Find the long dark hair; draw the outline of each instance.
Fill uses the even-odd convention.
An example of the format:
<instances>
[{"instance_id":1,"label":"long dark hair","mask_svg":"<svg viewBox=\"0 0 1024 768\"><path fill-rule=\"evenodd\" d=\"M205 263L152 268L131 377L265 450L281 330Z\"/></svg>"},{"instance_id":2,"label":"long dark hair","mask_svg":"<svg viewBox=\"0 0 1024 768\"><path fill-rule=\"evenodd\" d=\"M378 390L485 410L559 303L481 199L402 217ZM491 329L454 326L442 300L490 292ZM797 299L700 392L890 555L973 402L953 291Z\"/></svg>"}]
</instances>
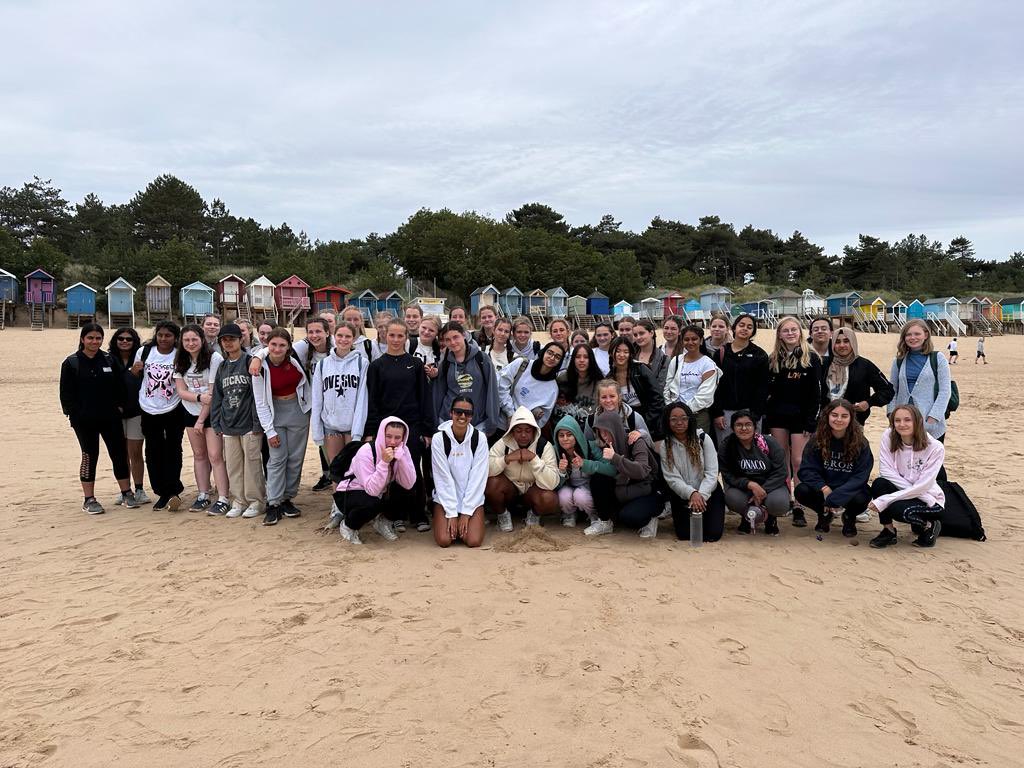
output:
<instances>
[{"instance_id":1,"label":"long dark hair","mask_svg":"<svg viewBox=\"0 0 1024 768\"><path fill-rule=\"evenodd\" d=\"M566 370L566 380L565 395L570 401L574 401L578 393L580 382L579 373L575 365L575 358L580 349L586 351L588 358L588 366L583 383L595 385L604 377L598 366L593 350L588 344L577 344L571 351L569 364Z\"/></svg>"},{"instance_id":2,"label":"long dark hair","mask_svg":"<svg viewBox=\"0 0 1024 768\"><path fill-rule=\"evenodd\" d=\"M622 336L617 336L611 342L608 353L609 357L609 367L608 378L617 380L617 374L618 372L615 360L615 354L619 346L626 346L630 353L629 360L626 367L626 377L628 383L629 366L635 361L636 349L635 344L630 340Z\"/></svg>"},{"instance_id":3,"label":"long dark hair","mask_svg":"<svg viewBox=\"0 0 1024 768\"><path fill-rule=\"evenodd\" d=\"M564 349L556 342L550 341L543 346L531 367L531 374L533 378L539 381L553 381L557 376L560 369L560 365L555 367L549 374L542 374L541 369L544 363L544 358L548 349L552 347L556 348L562 353L563 359L565 355Z\"/></svg>"},{"instance_id":4,"label":"long dark hair","mask_svg":"<svg viewBox=\"0 0 1024 768\"><path fill-rule=\"evenodd\" d=\"M854 463L860 454L866 442L861 424L857 421L855 411L852 403L845 399L839 398L832 401L821 410L814 439L815 445L822 457L823 461L828 461L831 457L831 445L833 437L829 422L829 415L840 407L846 409L850 416L850 422L842 441L842 460L847 463Z\"/></svg>"},{"instance_id":5,"label":"long dark hair","mask_svg":"<svg viewBox=\"0 0 1024 768\"><path fill-rule=\"evenodd\" d=\"M185 332L193 332L198 336L201 342L196 361L196 373L209 370L212 357L212 353L206 343L203 329L198 324L188 324L183 327L178 342L174 368L176 373L183 375L188 371L192 364L191 354L183 346L183 337Z\"/></svg>"},{"instance_id":6,"label":"long dark hair","mask_svg":"<svg viewBox=\"0 0 1024 768\"><path fill-rule=\"evenodd\" d=\"M512 345L513 333L514 328L511 320L503 317L498 317L495 322L494 326L495 330L502 323L509 325L509 334L504 343L504 348L496 347L496 342L493 336L485 345L481 345L484 350L489 353L492 350L496 348L503 354L509 363L515 358L516 354Z\"/></svg>"},{"instance_id":7,"label":"long dark hair","mask_svg":"<svg viewBox=\"0 0 1024 768\"><path fill-rule=\"evenodd\" d=\"M691 464L703 471L703 443L697 433L697 421L691 408L679 400L668 405L663 412L662 419L663 433L666 437L665 441L666 457L669 468L674 467L674 461L672 445L672 440L676 436L670 428L670 417L673 410L683 409L688 418L686 432L682 441Z\"/></svg>"},{"instance_id":8,"label":"long dark hair","mask_svg":"<svg viewBox=\"0 0 1024 768\"><path fill-rule=\"evenodd\" d=\"M111 336L108 351L116 363L124 367L131 366L138 350L141 346L141 340L137 331L131 327L118 327ZM125 333L132 338L132 344L127 363L122 360L120 351L117 346L117 338Z\"/></svg>"},{"instance_id":9,"label":"long dark hair","mask_svg":"<svg viewBox=\"0 0 1024 768\"><path fill-rule=\"evenodd\" d=\"M160 330L168 330L175 336L175 346L180 339L181 329L177 324L169 320L159 320L154 327L152 337L146 342L144 346L152 347L156 347L157 341L157 335Z\"/></svg>"}]
</instances>

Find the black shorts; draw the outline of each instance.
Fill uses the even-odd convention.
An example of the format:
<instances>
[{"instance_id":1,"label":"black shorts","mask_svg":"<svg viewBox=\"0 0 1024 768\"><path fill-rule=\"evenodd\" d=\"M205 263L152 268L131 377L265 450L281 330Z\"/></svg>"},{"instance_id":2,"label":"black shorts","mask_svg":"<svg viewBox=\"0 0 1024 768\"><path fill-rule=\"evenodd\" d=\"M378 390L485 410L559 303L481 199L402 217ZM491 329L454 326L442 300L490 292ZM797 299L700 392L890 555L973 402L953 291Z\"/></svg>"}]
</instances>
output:
<instances>
[{"instance_id":1,"label":"black shorts","mask_svg":"<svg viewBox=\"0 0 1024 768\"><path fill-rule=\"evenodd\" d=\"M190 413L183 407L181 407L182 417L182 421L185 428L194 428L197 420L197 416Z\"/></svg>"},{"instance_id":2,"label":"black shorts","mask_svg":"<svg viewBox=\"0 0 1024 768\"><path fill-rule=\"evenodd\" d=\"M764 419L763 430L767 433L771 428L787 430L791 434L798 434L803 433L806 429L805 419L801 416L777 415L767 414Z\"/></svg>"},{"instance_id":3,"label":"black shorts","mask_svg":"<svg viewBox=\"0 0 1024 768\"><path fill-rule=\"evenodd\" d=\"M956 350L949 352L950 357L958 357L958 351L954 351Z\"/></svg>"},{"instance_id":4,"label":"black shorts","mask_svg":"<svg viewBox=\"0 0 1024 768\"><path fill-rule=\"evenodd\" d=\"M976 358L977 359L984 358L985 356L985 352L983 351L977 351Z\"/></svg>"}]
</instances>

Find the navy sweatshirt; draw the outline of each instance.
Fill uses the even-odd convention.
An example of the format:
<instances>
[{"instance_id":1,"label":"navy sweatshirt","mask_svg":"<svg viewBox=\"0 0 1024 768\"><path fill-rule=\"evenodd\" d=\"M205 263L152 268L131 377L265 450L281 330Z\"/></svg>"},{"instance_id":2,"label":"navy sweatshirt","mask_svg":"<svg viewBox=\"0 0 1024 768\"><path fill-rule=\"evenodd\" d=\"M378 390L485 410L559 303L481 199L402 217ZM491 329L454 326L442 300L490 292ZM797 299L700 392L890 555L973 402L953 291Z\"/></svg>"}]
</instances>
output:
<instances>
[{"instance_id":1,"label":"navy sweatshirt","mask_svg":"<svg viewBox=\"0 0 1024 768\"><path fill-rule=\"evenodd\" d=\"M854 462L845 462L842 457L842 442L834 438L831 442L829 459L823 459L821 451L814 440L809 441L804 450L800 469L798 475L800 481L819 490L826 485L833 490L824 500L827 507L843 507L858 491L865 490L873 464L873 456L866 440L863 445L859 454Z\"/></svg>"}]
</instances>

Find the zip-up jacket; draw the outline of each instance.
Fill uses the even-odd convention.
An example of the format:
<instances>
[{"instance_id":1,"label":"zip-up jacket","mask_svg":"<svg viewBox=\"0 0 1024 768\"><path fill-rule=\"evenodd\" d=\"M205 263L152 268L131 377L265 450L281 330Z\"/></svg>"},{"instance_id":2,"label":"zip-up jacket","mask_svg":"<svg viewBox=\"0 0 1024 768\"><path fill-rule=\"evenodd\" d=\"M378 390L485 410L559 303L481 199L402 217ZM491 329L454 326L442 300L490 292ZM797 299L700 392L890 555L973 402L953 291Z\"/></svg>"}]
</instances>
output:
<instances>
[{"instance_id":1,"label":"zip-up jacket","mask_svg":"<svg viewBox=\"0 0 1024 768\"><path fill-rule=\"evenodd\" d=\"M367 387L366 374L369 364L366 357L352 350L343 359L332 349L331 353L316 365L311 383L311 433L314 444L323 445L326 431L350 433L353 440L362 440L367 414Z\"/></svg>"},{"instance_id":2,"label":"zip-up jacket","mask_svg":"<svg viewBox=\"0 0 1024 768\"><path fill-rule=\"evenodd\" d=\"M277 433L274 423L274 402L271 387L269 360L263 359L261 369L261 376L252 378L252 384L257 415L264 431L268 438L276 437ZM311 408L310 399L310 389L300 361L290 354L285 361L300 373L300 379L296 389L296 396L302 413L309 413Z\"/></svg>"},{"instance_id":3,"label":"zip-up jacket","mask_svg":"<svg viewBox=\"0 0 1024 768\"><path fill-rule=\"evenodd\" d=\"M720 417L727 411L748 409L754 414L755 422L766 413L770 375L768 355L759 347L750 342L741 352L734 352L730 344L725 344L713 358L716 364L722 370L722 375L718 382L710 412L712 418Z\"/></svg>"}]
</instances>

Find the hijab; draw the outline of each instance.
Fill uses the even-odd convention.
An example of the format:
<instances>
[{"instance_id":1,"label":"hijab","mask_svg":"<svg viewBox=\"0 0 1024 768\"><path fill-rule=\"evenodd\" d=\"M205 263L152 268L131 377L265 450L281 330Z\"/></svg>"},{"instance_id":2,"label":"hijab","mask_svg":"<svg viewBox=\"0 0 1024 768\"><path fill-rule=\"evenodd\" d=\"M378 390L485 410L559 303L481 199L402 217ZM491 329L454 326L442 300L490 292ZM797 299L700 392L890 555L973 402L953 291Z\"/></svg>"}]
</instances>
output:
<instances>
[{"instance_id":1,"label":"hijab","mask_svg":"<svg viewBox=\"0 0 1024 768\"><path fill-rule=\"evenodd\" d=\"M832 354L826 378L826 385L831 399L836 399L844 394L848 383L849 375L849 366L858 358L858 343L855 331L851 328L842 327L835 330L832 335ZM843 356L838 355L834 348L835 341L841 334L845 335L851 346L850 354Z\"/></svg>"}]
</instances>

